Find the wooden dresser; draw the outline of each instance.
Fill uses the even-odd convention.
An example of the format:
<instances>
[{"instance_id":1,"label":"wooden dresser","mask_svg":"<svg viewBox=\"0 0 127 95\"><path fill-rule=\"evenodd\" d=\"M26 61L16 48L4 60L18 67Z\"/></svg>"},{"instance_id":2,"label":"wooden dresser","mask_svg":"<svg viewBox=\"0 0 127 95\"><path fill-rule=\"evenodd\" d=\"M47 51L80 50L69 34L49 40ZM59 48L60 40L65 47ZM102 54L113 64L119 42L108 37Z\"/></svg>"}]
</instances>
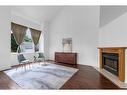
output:
<instances>
[{"instance_id":1,"label":"wooden dresser","mask_svg":"<svg viewBox=\"0 0 127 95\"><path fill-rule=\"evenodd\" d=\"M55 52L55 61L61 63L75 64L77 64L77 53L63 52Z\"/></svg>"}]
</instances>

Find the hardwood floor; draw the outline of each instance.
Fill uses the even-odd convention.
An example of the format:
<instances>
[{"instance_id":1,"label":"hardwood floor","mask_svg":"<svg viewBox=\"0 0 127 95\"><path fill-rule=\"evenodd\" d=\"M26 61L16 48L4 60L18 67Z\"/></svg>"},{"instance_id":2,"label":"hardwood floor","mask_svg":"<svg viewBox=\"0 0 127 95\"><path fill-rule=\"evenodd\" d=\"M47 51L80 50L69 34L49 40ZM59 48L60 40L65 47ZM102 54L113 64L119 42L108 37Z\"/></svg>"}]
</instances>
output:
<instances>
[{"instance_id":1,"label":"hardwood floor","mask_svg":"<svg viewBox=\"0 0 127 95\"><path fill-rule=\"evenodd\" d=\"M79 69L79 70L75 75L71 77L71 79L66 82L61 88L62 89L120 89L119 87L114 84L108 79L105 77L95 69L93 67L84 65L79 65L75 66L74 64L73 66L71 65L58 63L61 65L72 67Z\"/></svg>"},{"instance_id":2,"label":"hardwood floor","mask_svg":"<svg viewBox=\"0 0 127 95\"><path fill-rule=\"evenodd\" d=\"M114 84L100 73L92 67L91 66L81 65L71 65L59 63L54 63L56 64L58 64L71 67L78 68L79 70L76 74L71 77L60 89L120 89L119 87ZM4 72L0 72L0 89L21 89L16 83L7 76ZM55 62L51 62L53 63Z\"/></svg>"},{"instance_id":3,"label":"hardwood floor","mask_svg":"<svg viewBox=\"0 0 127 95\"><path fill-rule=\"evenodd\" d=\"M21 89L16 83L7 76L4 72L0 72L0 89Z\"/></svg>"}]
</instances>

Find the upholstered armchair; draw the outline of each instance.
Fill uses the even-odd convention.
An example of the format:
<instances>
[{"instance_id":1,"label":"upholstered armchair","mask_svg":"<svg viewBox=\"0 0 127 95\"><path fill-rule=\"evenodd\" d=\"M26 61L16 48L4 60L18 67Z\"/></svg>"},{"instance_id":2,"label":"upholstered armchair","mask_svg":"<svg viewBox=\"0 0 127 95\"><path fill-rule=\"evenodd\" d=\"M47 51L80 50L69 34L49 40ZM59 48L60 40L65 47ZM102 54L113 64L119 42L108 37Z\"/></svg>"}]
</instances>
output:
<instances>
[{"instance_id":1,"label":"upholstered armchair","mask_svg":"<svg viewBox=\"0 0 127 95\"><path fill-rule=\"evenodd\" d=\"M23 54L18 54L18 59L19 65L20 67L24 67L26 71L26 66L28 63L30 67L30 61L29 60L25 58Z\"/></svg>"},{"instance_id":2,"label":"upholstered armchair","mask_svg":"<svg viewBox=\"0 0 127 95\"><path fill-rule=\"evenodd\" d=\"M45 58L44 53L39 52L35 54L37 55L34 56L34 60L35 62L39 62L41 64L42 61L45 65Z\"/></svg>"}]
</instances>

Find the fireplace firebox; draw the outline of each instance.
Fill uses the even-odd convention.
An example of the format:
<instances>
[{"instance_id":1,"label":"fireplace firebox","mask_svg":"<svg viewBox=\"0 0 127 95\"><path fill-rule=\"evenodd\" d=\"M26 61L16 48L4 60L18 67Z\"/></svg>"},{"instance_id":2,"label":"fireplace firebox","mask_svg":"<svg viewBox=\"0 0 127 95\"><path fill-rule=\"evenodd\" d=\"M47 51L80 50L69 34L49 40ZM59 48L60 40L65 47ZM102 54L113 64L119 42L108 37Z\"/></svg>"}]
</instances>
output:
<instances>
[{"instance_id":1,"label":"fireplace firebox","mask_svg":"<svg viewBox=\"0 0 127 95\"><path fill-rule=\"evenodd\" d=\"M119 63L118 58L119 60L119 55L115 53L102 53L102 64L103 68L116 75L117 77L119 73L118 74L119 68L118 69L119 66L118 61Z\"/></svg>"}]
</instances>

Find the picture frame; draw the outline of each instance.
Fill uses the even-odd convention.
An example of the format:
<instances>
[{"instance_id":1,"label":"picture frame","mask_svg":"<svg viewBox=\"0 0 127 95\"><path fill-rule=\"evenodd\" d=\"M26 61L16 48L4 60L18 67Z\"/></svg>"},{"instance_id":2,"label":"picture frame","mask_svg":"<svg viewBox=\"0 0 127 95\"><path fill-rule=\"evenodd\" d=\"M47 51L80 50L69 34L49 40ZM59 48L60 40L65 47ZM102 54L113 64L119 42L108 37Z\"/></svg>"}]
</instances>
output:
<instances>
[{"instance_id":1,"label":"picture frame","mask_svg":"<svg viewBox=\"0 0 127 95\"><path fill-rule=\"evenodd\" d=\"M62 41L63 48L63 52L72 52L72 38L63 38Z\"/></svg>"}]
</instances>

